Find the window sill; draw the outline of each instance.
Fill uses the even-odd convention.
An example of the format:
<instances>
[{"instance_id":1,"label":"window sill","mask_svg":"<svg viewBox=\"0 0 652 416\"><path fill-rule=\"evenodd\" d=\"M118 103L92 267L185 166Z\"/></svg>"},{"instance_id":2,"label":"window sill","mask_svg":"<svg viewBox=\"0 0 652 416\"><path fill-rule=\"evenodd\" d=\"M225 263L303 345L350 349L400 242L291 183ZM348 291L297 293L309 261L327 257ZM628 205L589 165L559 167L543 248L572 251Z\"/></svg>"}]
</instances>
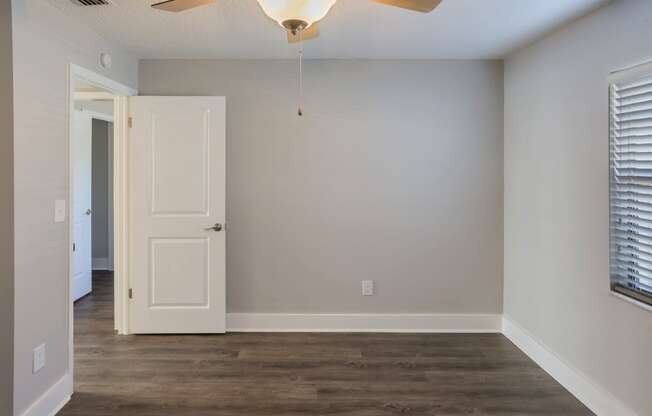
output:
<instances>
[{"instance_id":1,"label":"window sill","mask_svg":"<svg viewBox=\"0 0 652 416\"><path fill-rule=\"evenodd\" d=\"M613 296L639 307L647 311L652 312L652 306L632 298L616 292L612 290L611 289L609 293Z\"/></svg>"}]
</instances>

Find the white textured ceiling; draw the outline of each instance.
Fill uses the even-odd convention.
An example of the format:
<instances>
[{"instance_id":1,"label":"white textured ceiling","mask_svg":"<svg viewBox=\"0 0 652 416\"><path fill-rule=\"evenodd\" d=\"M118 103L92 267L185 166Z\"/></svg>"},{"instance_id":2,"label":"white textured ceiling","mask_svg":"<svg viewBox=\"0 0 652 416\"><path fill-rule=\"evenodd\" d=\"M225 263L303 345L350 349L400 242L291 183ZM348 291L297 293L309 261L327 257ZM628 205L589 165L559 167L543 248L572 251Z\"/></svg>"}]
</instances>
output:
<instances>
[{"instance_id":1,"label":"white textured ceiling","mask_svg":"<svg viewBox=\"0 0 652 416\"><path fill-rule=\"evenodd\" d=\"M454 59L499 58L558 26L570 21L603 4L609 0L446 0L431 14L421 14L382 5L366 0L339 0L321 24L321 37L305 43L305 56L309 58ZM290 58L296 55L296 46L287 45L284 31L263 14L256 0L221 0L215 4L176 14L153 10L149 6L155 0L112 0L112 6L78 7L69 0L48 0L64 12L90 27L105 37L118 43L141 58L222 58L237 59L260 58Z\"/></svg>"}]
</instances>

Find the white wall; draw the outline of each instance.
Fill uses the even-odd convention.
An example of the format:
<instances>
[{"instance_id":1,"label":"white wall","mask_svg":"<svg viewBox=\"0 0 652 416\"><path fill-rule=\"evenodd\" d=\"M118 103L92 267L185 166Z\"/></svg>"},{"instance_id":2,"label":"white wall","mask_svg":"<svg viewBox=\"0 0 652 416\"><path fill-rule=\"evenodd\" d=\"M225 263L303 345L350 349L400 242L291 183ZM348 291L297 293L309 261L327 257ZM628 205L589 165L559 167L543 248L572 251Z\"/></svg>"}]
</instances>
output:
<instances>
[{"instance_id":1,"label":"white wall","mask_svg":"<svg viewBox=\"0 0 652 416\"><path fill-rule=\"evenodd\" d=\"M505 64L505 286L504 313L567 362L643 416L652 414L652 396L650 390L652 339L652 313L609 295L608 192L608 110L606 78L610 71L652 58L652 3L648 0L622 0L605 7L508 57Z\"/></svg>"},{"instance_id":2,"label":"white wall","mask_svg":"<svg viewBox=\"0 0 652 416\"><path fill-rule=\"evenodd\" d=\"M13 0L15 143L15 337L14 399L15 414L20 415L45 392L64 376L68 363L68 331L66 325L66 297L68 238L68 223L53 224L54 199L68 199L68 64L72 62L132 86L137 85L137 60L59 11L50 2L41 0ZM32 349L42 343L47 343L47 365L41 372L32 375ZM98 66L98 55L101 51L112 52L114 65L111 71L103 71Z\"/></svg>"},{"instance_id":3,"label":"white wall","mask_svg":"<svg viewBox=\"0 0 652 416\"><path fill-rule=\"evenodd\" d=\"M12 69L11 2L1 2L0 7L0 415L11 415L13 392L13 280L14 275L13 270L13 97L12 88L13 84Z\"/></svg>"},{"instance_id":4,"label":"white wall","mask_svg":"<svg viewBox=\"0 0 652 416\"><path fill-rule=\"evenodd\" d=\"M329 60L305 62L305 117L297 117L297 65L295 61L219 61L213 60L145 61L140 65L140 88L143 95L223 95L227 97L227 307L229 312L302 313L500 313L502 305L502 143L503 102L502 63L497 61L364 61ZM361 279L374 279L377 283L377 296L361 297Z\"/></svg>"},{"instance_id":5,"label":"white wall","mask_svg":"<svg viewBox=\"0 0 652 416\"><path fill-rule=\"evenodd\" d=\"M113 161L111 149L113 145L113 123L102 120L93 119L92 124L92 208L93 212L92 219L92 247L93 267L99 269L109 266L110 246L114 242L109 242L109 238L112 234L109 229L113 224L109 205L112 201L112 177L108 176L113 173L109 165Z\"/></svg>"}]
</instances>

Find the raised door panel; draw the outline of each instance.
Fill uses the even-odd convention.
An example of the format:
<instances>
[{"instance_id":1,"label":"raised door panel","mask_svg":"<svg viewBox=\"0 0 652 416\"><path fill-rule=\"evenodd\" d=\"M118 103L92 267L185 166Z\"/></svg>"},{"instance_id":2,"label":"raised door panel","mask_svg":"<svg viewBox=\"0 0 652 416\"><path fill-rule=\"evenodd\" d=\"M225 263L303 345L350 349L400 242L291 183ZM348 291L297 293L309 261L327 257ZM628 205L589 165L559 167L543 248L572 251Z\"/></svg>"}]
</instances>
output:
<instances>
[{"instance_id":1,"label":"raised door panel","mask_svg":"<svg viewBox=\"0 0 652 416\"><path fill-rule=\"evenodd\" d=\"M210 153L209 145L210 111L206 110L185 114L168 115L162 114L153 114L151 119L152 145L152 216L201 216L205 217L209 215L209 162L208 158Z\"/></svg>"},{"instance_id":2,"label":"raised door panel","mask_svg":"<svg viewBox=\"0 0 652 416\"><path fill-rule=\"evenodd\" d=\"M210 304L210 253L209 246L211 241L207 238L153 238L150 242L150 306L154 308L182 307L195 308L208 308Z\"/></svg>"}]
</instances>

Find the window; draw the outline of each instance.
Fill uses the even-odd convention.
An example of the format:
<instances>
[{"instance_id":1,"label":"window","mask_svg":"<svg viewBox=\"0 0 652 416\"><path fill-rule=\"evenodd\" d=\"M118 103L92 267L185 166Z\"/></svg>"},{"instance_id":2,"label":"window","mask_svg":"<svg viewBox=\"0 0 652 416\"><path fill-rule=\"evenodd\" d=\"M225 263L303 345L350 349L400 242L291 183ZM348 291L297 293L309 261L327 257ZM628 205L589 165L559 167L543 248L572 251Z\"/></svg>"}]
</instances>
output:
<instances>
[{"instance_id":1,"label":"window","mask_svg":"<svg viewBox=\"0 0 652 416\"><path fill-rule=\"evenodd\" d=\"M610 271L611 287L613 291L652 306L652 69L643 78L639 67L636 76L619 74L619 80L610 84L610 239Z\"/></svg>"}]
</instances>

